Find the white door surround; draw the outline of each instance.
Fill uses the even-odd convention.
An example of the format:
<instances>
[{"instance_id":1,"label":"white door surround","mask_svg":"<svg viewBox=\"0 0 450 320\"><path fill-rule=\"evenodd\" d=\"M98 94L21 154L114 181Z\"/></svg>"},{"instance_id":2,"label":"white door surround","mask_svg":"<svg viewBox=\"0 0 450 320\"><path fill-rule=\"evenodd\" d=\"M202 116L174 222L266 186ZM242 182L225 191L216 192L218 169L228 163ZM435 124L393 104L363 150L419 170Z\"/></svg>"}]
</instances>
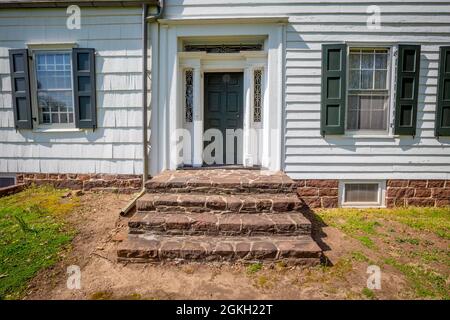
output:
<instances>
[{"instance_id":1,"label":"white door surround","mask_svg":"<svg viewBox=\"0 0 450 320\"><path fill-rule=\"evenodd\" d=\"M159 65L156 72L152 72L152 78L158 81L152 81L152 96L157 89L157 100L152 106L151 124L153 140L150 157L152 174L168 169L173 170L182 165L202 166L203 160L203 73L208 72L244 72L244 100L243 149L242 153L244 166L258 164L271 171L281 170L282 160L283 135L282 94L283 72L282 68L284 23L278 18L272 22L267 17L262 21L249 18L245 24L227 23L217 23L186 21L160 21L159 44ZM210 42L219 37L236 38L236 43L243 36L248 39L253 36L259 39L264 38L264 51L243 51L235 53L184 52L182 43L187 39L204 39ZM252 122L253 89L253 73L257 68L263 71L261 87L262 98L261 123ZM185 82L185 72L188 68L193 71L193 103L192 122L185 122ZM250 134L250 129L257 129L261 136L256 140L261 144L255 146L254 135ZM190 134L190 139L180 139L179 129L186 129ZM189 153L185 152L180 157L180 146L185 150L193 150ZM152 49L156 46L152 43Z\"/></svg>"}]
</instances>

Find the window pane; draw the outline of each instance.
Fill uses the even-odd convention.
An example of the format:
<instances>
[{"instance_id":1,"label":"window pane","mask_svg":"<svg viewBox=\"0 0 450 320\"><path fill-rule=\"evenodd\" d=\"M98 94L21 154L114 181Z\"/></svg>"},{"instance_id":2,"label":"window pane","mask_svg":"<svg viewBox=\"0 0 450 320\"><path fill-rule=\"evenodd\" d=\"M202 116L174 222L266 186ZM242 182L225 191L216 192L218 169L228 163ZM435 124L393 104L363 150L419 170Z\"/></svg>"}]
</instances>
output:
<instances>
[{"instance_id":1,"label":"window pane","mask_svg":"<svg viewBox=\"0 0 450 320\"><path fill-rule=\"evenodd\" d=\"M365 70L361 71L361 88L364 89L372 89L373 87L373 71L371 70Z\"/></svg>"},{"instance_id":2,"label":"window pane","mask_svg":"<svg viewBox=\"0 0 450 320\"><path fill-rule=\"evenodd\" d=\"M376 54L375 57L375 68L378 69L387 69L387 54Z\"/></svg>"},{"instance_id":3,"label":"window pane","mask_svg":"<svg viewBox=\"0 0 450 320\"><path fill-rule=\"evenodd\" d=\"M360 97L359 106L360 113L359 118L360 118L359 129L370 129L371 114L371 97L369 96L362 96Z\"/></svg>"},{"instance_id":4,"label":"window pane","mask_svg":"<svg viewBox=\"0 0 450 320\"><path fill-rule=\"evenodd\" d=\"M374 65L373 66L374 61L374 57L373 54L367 53L363 53L362 55L361 68L364 69L373 69Z\"/></svg>"},{"instance_id":5,"label":"window pane","mask_svg":"<svg viewBox=\"0 0 450 320\"><path fill-rule=\"evenodd\" d=\"M356 184L350 183L352 184L345 184L345 202L362 203L378 203L378 191L379 187L377 183Z\"/></svg>"},{"instance_id":6,"label":"window pane","mask_svg":"<svg viewBox=\"0 0 450 320\"><path fill-rule=\"evenodd\" d=\"M372 97L372 111L371 124L371 128L375 130L386 130L387 128L387 110L386 106L387 98L383 97L375 96L377 97Z\"/></svg>"},{"instance_id":7,"label":"window pane","mask_svg":"<svg viewBox=\"0 0 450 320\"><path fill-rule=\"evenodd\" d=\"M70 115L73 113L71 67L70 53L36 53L36 71L38 98L38 103L40 110L40 121L47 124L56 123L72 123L74 117Z\"/></svg>"},{"instance_id":8,"label":"window pane","mask_svg":"<svg viewBox=\"0 0 450 320\"><path fill-rule=\"evenodd\" d=\"M356 71L351 70L349 74L350 77L349 82L349 88L352 89L359 89L360 87L360 71L356 70Z\"/></svg>"},{"instance_id":9,"label":"window pane","mask_svg":"<svg viewBox=\"0 0 450 320\"><path fill-rule=\"evenodd\" d=\"M349 64L351 69L360 69L360 54L359 52L357 53L350 53L350 59Z\"/></svg>"},{"instance_id":10,"label":"window pane","mask_svg":"<svg viewBox=\"0 0 450 320\"><path fill-rule=\"evenodd\" d=\"M347 114L347 128L351 130L354 130L358 128L358 114L359 116L358 107L358 96L349 96L348 98L349 108Z\"/></svg>"},{"instance_id":11,"label":"window pane","mask_svg":"<svg viewBox=\"0 0 450 320\"><path fill-rule=\"evenodd\" d=\"M385 71L376 70L375 73L375 89L387 89L387 85L386 80L387 76L387 72Z\"/></svg>"}]
</instances>

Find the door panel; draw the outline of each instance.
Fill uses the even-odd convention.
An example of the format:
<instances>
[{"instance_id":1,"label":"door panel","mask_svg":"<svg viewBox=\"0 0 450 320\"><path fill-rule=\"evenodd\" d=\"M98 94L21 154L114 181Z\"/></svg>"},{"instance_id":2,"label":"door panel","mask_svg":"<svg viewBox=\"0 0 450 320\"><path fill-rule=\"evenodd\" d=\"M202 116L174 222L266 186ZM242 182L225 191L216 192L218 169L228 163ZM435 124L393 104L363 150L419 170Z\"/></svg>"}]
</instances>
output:
<instances>
[{"instance_id":1,"label":"door panel","mask_svg":"<svg viewBox=\"0 0 450 320\"><path fill-rule=\"evenodd\" d=\"M216 158L216 165L229 165L242 164L242 134L236 134L236 139L228 139L234 141L234 145L228 147L227 151L227 136L231 135L229 130L227 133L227 129L238 130L243 128L243 73L232 73L205 73L204 98L204 130L213 129L217 129L222 133L223 149L223 157L220 159ZM212 142L210 141L204 141L204 148Z\"/></svg>"}]
</instances>

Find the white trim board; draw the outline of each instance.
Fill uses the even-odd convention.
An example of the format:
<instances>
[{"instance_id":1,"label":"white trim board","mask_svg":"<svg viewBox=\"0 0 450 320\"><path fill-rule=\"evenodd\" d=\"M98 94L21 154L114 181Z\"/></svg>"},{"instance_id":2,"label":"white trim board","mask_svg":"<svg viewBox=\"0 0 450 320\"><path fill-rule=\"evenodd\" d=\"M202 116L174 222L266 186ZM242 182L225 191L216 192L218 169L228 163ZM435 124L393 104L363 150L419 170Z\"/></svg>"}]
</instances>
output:
<instances>
[{"instance_id":1,"label":"white trim board","mask_svg":"<svg viewBox=\"0 0 450 320\"><path fill-rule=\"evenodd\" d=\"M177 146L176 139L173 135L178 128L183 128L183 120L182 71L186 64L200 65L196 82L199 82L201 75L200 68L217 71L222 70L249 70L256 66L265 68L264 99L262 117L263 121L261 166L272 171L281 170L282 156L282 122L283 116L282 99L283 24L236 24L234 20L226 20L229 24L221 24L214 20L215 24L205 28L201 23L184 25L170 24L161 24L160 29L160 36L159 43L153 42L152 46L159 45L159 74L154 76L158 84L158 104L152 107L152 117L159 119L157 134L158 150L150 156L153 170L152 174L168 169L174 170L181 164L177 156ZM264 53L247 52L236 55L220 55L201 53L182 53L182 42L184 38L200 37L207 39L222 36L233 37L246 36L265 37ZM201 102L202 97L198 97L195 101ZM222 65L226 61L227 66ZM243 99L247 99L245 93Z\"/></svg>"}]
</instances>

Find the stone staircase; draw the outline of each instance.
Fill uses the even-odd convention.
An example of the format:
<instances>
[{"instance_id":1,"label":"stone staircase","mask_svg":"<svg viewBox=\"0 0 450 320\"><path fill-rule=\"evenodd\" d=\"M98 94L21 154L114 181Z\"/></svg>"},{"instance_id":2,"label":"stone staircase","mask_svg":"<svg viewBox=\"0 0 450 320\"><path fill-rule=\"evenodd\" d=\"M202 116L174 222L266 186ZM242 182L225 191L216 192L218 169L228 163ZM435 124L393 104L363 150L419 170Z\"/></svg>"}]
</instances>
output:
<instances>
[{"instance_id":1,"label":"stone staircase","mask_svg":"<svg viewBox=\"0 0 450 320\"><path fill-rule=\"evenodd\" d=\"M137 212L129 221L129 234L127 240L121 243L117 252L119 261L138 262L155 262L167 260L186 261L281 261L294 264L319 264L322 252L311 236L311 223L300 211L304 205L296 195L296 183L283 173L264 174L260 171L251 170L203 169L190 170L166 171L150 180L146 185L147 193L137 200Z\"/></svg>"}]
</instances>

